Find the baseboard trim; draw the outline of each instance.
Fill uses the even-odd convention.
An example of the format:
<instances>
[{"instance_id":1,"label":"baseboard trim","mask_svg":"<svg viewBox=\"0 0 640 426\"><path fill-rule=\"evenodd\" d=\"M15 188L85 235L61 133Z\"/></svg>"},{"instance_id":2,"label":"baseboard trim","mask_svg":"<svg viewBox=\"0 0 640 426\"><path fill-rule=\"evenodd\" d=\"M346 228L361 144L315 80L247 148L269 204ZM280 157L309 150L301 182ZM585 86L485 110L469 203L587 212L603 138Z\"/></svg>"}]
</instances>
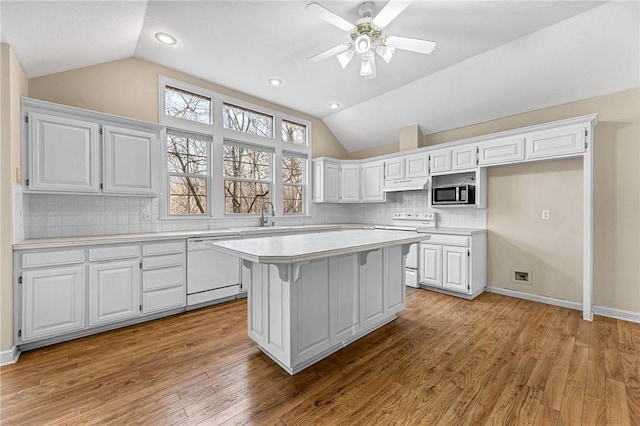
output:
<instances>
[{"instance_id":1,"label":"baseboard trim","mask_svg":"<svg viewBox=\"0 0 640 426\"><path fill-rule=\"evenodd\" d=\"M17 362L18 359L21 353L21 352L18 348L14 346L12 349L0 352L0 366L8 365Z\"/></svg>"},{"instance_id":2,"label":"baseboard trim","mask_svg":"<svg viewBox=\"0 0 640 426\"><path fill-rule=\"evenodd\" d=\"M487 286L485 290L489 292L536 302L582 311L583 307L581 303L573 302L561 299L545 296L521 292L519 291L501 288L497 287Z\"/></svg>"},{"instance_id":3,"label":"baseboard trim","mask_svg":"<svg viewBox=\"0 0 640 426\"><path fill-rule=\"evenodd\" d=\"M593 314L631 322L640 323L640 312L627 311L625 310L594 305L592 309Z\"/></svg>"}]
</instances>

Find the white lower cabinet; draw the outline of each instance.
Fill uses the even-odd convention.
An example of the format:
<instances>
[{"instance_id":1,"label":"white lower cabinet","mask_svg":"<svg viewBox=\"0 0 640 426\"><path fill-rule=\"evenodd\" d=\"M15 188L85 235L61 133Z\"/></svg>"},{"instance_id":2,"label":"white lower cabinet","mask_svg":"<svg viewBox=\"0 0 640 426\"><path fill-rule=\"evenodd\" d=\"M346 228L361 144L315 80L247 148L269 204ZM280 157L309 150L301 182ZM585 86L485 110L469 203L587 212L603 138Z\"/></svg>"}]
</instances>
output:
<instances>
[{"instance_id":1,"label":"white lower cabinet","mask_svg":"<svg viewBox=\"0 0 640 426\"><path fill-rule=\"evenodd\" d=\"M156 317L161 314L179 312L186 304L185 239L141 244L110 244L62 249L27 250L14 252L16 280L14 288L15 305L20 307L15 314L15 337L16 345L28 344L27 349L92 333L93 329L100 331L139 321L146 315Z\"/></svg>"},{"instance_id":2,"label":"white lower cabinet","mask_svg":"<svg viewBox=\"0 0 640 426\"><path fill-rule=\"evenodd\" d=\"M484 291L486 284L486 233L480 233L467 236L443 234L432 234L428 243L421 243L419 247L419 283L429 288L436 289L461 295L468 298L473 298Z\"/></svg>"},{"instance_id":3,"label":"white lower cabinet","mask_svg":"<svg viewBox=\"0 0 640 426\"><path fill-rule=\"evenodd\" d=\"M25 271L22 275L22 313L21 328L18 332L18 336L25 342L47 338L84 329L85 323L85 269L84 265L41 269L32 271Z\"/></svg>"},{"instance_id":4,"label":"white lower cabinet","mask_svg":"<svg viewBox=\"0 0 640 426\"><path fill-rule=\"evenodd\" d=\"M139 295L140 291L140 277L139 262L137 258L132 260L115 261L97 264L90 264L89 269L89 325L94 326L134 318L140 315Z\"/></svg>"},{"instance_id":5,"label":"white lower cabinet","mask_svg":"<svg viewBox=\"0 0 640 426\"><path fill-rule=\"evenodd\" d=\"M142 278L142 313L147 314L184 307L186 302L186 297L185 240L148 244L143 245Z\"/></svg>"}]
</instances>

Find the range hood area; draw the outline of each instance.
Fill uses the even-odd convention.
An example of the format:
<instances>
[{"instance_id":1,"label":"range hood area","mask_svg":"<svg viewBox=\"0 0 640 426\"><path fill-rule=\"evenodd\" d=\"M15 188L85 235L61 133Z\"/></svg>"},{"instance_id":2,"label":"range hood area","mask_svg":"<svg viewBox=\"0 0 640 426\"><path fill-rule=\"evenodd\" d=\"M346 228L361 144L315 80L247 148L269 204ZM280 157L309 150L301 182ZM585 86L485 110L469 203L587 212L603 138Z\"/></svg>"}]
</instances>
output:
<instances>
[{"instance_id":1,"label":"range hood area","mask_svg":"<svg viewBox=\"0 0 640 426\"><path fill-rule=\"evenodd\" d=\"M384 183L383 192L395 192L417 190L424 190L428 189L428 185L429 177L420 177L418 178L410 178L387 181Z\"/></svg>"}]
</instances>

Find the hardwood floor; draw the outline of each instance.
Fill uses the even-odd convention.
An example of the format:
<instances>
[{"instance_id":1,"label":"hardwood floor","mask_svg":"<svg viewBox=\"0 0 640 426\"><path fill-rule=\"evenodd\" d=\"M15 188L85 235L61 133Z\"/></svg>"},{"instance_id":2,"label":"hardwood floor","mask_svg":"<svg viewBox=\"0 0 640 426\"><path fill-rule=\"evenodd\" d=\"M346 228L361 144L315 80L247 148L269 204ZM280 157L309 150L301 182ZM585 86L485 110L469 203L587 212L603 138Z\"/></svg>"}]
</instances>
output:
<instances>
[{"instance_id":1,"label":"hardwood floor","mask_svg":"<svg viewBox=\"0 0 640 426\"><path fill-rule=\"evenodd\" d=\"M302 424L435 424L640 425L640 325L596 316L593 323L582 321L580 312L487 293L472 302L428 291L419 291L408 296L407 306L395 321L292 377L267 358L246 335L246 301L238 301L23 353L18 363L0 368L1 409L0 424L22 424L137 423L154 425L221 424L297 425Z\"/></svg>"}]
</instances>

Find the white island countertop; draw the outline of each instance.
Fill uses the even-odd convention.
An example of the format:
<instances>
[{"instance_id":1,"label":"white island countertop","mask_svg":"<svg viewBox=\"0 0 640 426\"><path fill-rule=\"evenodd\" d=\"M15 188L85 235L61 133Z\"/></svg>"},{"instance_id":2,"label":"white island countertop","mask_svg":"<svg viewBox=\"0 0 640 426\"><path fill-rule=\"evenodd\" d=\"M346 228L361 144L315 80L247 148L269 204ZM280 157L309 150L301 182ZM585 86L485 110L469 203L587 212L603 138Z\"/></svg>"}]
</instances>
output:
<instances>
[{"instance_id":1,"label":"white island countertop","mask_svg":"<svg viewBox=\"0 0 640 426\"><path fill-rule=\"evenodd\" d=\"M222 251L256 263L292 263L370 250L399 245L416 243L431 238L426 234L402 231L361 229L362 230L348 230L309 234L303 234L284 236L275 236L270 238L233 240L212 243L213 246L218 248Z\"/></svg>"}]
</instances>

